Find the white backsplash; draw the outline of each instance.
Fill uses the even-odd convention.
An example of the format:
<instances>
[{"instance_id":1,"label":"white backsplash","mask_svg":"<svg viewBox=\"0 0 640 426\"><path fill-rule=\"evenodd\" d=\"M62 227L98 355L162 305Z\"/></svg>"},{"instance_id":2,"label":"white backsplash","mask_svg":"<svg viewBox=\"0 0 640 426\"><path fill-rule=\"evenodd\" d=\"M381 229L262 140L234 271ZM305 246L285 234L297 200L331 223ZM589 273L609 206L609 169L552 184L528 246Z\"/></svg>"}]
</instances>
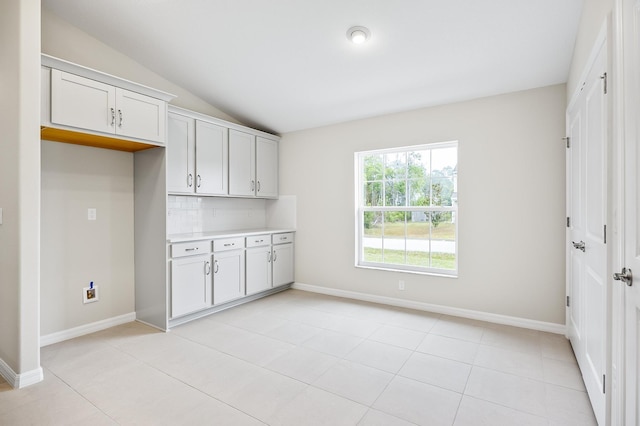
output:
<instances>
[{"instance_id":1,"label":"white backsplash","mask_svg":"<svg viewBox=\"0 0 640 426\"><path fill-rule=\"evenodd\" d=\"M181 196L169 196L168 198L168 211L167 226L169 235L196 232L214 232L228 230L263 228L267 227L265 199L244 199L209 197Z\"/></svg>"}]
</instances>

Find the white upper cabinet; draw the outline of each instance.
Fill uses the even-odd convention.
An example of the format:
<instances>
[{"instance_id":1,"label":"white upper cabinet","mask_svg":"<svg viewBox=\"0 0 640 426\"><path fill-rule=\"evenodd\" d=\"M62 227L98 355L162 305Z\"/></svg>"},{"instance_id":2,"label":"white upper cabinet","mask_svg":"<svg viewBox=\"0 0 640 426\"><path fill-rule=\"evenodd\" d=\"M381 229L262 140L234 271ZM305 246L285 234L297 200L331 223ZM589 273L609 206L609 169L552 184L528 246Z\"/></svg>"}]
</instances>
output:
<instances>
[{"instance_id":1,"label":"white upper cabinet","mask_svg":"<svg viewBox=\"0 0 640 426\"><path fill-rule=\"evenodd\" d=\"M111 133L115 132L116 112L115 100L116 102L115 87L110 85L53 69L51 73L52 96L51 101L51 123L75 127L105 133Z\"/></svg>"},{"instance_id":2,"label":"white upper cabinet","mask_svg":"<svg viewBox=\"0 0 640 426\"><path fill-rule=\"evenodd\" d=\"M255 167L255 157L256 153L255 146L255 136L250 134L231 129L229 132L229 195L243 196L247 196L251 197L255 195L256 188Z\"/></svg>"},{"instance_id":3,"label":"white upper cabinet","mask_svg":"<svg viewBox=\"0 0 640 426\"><path fill-rule=\"evenodd\" d=\"M124 89L116 88L116 106L117 112L115 132L117 135L134 138L147 140L164 143L166 139L165 135L166 129L166 102L157 99Z\"/></svg>"},{"instance_id":4,"label":"white upper cabinet","mask_svg":"<svg viewBox=\"0 0 640 426\"><path fill-rule=\"evenodd\" d=\"M228 129L221 126L178 114L170 113L168 120L167 167L167 192L172 193L212 195L228 195Z\"/></svg>"},{"instance_id":5,"label":"white upper cabinet","mask_svg":"<svg viewBox=\"0 0 640 426\"><path fill-rule=\"evenodd\" d=\"M167 191L171 193L194 193L195 165L195 120L178 114L172 114L170 113L168 117L168 139L166 148L167 166Z\"/></svg>"},{"instance_id":6,"label":"white upper cabinet","mask_svg":"<svg viewBox=\"0 0 640 426\"><path fill-rule=\"evenodd\" d=\"M274 198L278 196L278 143L279 142L258 136L256 140L256 197Z\"/></svg>"},{"instance_id":7,"label":"white upper cabinet","mask_svg":"<svg viewBox=\"0 0 640 426\"><path fill-rule=\"evenodd\" d=\"M196 192L200 194L219 195L226 195L228 192L228 129L218 125L198 120L196 120L196 153L195 157L196 167L196 183L195 181Z\"/></svg>"},{"instance_id":8,"label":"white upper cabinet","mask_svg":"<svg viewBox=\"0 0 640 426\"><path fill-rule=\"evenodd\" d=\"M229 195L268 198L277 198L278 194L278 142L267 138L253 135L232 129L229 133Z\"/></svg>"},{"instance_id":9,"label":"white upper cabinet","mask_svg":"<svg viewBox=\"0 0 640 426\"><path fill-rule=\"evenodd\" d=\"M150 141L161 143L165 143L166 113L166 101L141 94L98 81L56 69L51 69L51 124L69 127L123 137Z\"/></svg>"}]
</instances>

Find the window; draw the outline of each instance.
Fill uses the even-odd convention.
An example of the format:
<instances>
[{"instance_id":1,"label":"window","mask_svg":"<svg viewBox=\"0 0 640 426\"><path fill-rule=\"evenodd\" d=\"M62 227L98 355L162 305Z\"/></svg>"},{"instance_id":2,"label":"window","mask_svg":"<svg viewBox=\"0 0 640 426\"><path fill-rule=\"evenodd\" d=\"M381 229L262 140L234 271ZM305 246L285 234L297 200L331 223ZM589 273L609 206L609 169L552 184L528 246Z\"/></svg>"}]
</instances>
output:
<instances>
[{"instance_id":1,"label":"window","mask_svg":"<svg viewBox=\"0 0 640 426\"><path fill-rule=\"evenodd\" d=\"M355 154L357 199L357 266L452 275L457 274L457 142L448 142L375 151L360 152Z\"/></svg>"}]
</instances>

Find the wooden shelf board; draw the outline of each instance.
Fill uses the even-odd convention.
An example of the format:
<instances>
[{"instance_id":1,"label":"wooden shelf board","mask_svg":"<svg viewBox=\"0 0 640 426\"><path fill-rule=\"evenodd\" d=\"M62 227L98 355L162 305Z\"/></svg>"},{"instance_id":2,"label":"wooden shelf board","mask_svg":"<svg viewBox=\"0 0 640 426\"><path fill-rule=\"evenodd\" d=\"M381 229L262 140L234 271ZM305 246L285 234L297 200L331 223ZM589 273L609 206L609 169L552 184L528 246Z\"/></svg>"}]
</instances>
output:
<instances>
[{"instance_id":1,"label":"wooden shelf board","mask_svg":"<svg viewBox=\"0 0 640 426\"><path fill-rule=\"evenodd\" d=\"M66 143L87 146L121 151L130 152L134 152L157 147L157 145L148 144L140 142L136 142L125 140L104 136L82 133L64 129L60 129L48 127L41 127L41 139L50 141Z\"/></svg>"}]
</instances>

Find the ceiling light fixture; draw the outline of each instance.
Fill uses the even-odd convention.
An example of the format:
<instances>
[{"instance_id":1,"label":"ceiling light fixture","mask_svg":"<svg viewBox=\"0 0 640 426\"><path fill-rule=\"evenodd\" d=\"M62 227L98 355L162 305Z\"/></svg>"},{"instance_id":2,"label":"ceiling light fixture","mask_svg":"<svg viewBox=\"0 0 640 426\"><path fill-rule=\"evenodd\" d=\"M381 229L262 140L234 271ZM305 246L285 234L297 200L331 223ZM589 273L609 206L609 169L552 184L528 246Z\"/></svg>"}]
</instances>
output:
<instances>
[{"instance_id":1,"label":"ceiling light fixture","mask_svg":"<svg viewBox=\"0 0 640 426\"><path fill-rule=\"evenodd\" d=\"M347 32L347 38L355 44L362 44L366 42L370 37L370 32L368 28L360 26L355 26L350 28Z\"/></svg>"}]
</instances>

